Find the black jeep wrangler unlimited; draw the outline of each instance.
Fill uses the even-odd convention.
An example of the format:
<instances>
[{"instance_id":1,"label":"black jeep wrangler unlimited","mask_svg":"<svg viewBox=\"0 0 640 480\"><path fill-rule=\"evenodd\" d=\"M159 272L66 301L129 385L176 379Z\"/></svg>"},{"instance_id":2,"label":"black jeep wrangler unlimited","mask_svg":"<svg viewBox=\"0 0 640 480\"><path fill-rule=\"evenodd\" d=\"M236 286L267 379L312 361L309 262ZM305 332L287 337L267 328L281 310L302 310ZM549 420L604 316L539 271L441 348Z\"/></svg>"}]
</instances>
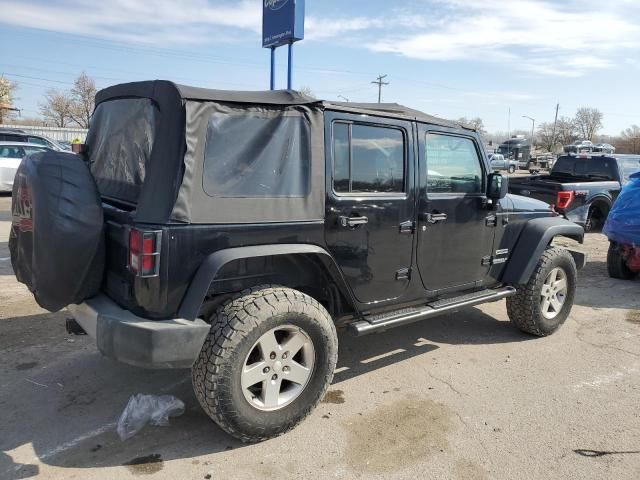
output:
<instances>
[{"instance_id":1,"label":"black jeep wrangler unlimited","mask_svg":"<svg viewBox=\"0 0 640 480\"><path fill-rule=\"evenodd\" d=\"M465 307L506 298L509 319L520 329L539 337L553 333L567 318L574 299L577 269L584 265L584 254L550 246L554 236L562 235L583 241L583 228L557 216L543 202L507 194L507 179L492 172L477 132L396 104L323 103L293 91L234 92L185 87L164 80L115 85L99 92L83 155L52 152L26 157L18 171L13 194L13 220L10 243L13 267L19 280L27 284L40 304L53 311L66 306L105 356L134 365L152 367L191 367L195 394L206 413L227 432L244 441L259 441L285 432L300 422L319 402L332 379L338 353L336 327L362 335L429 318Z\"/></svg>"}]
</instances>

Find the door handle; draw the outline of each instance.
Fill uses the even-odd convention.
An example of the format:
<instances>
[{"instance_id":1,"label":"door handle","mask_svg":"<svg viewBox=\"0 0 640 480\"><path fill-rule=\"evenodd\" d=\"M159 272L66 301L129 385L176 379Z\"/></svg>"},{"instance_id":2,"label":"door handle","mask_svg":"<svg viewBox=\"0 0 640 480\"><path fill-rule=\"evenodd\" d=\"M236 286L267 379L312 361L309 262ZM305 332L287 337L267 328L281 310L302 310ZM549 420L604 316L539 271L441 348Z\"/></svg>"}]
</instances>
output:
<instances>
[{"instance_id":1,"label":"door handle","mask_svg":"<svg viewBox=\"0 0 640 480\"><path fill-rule=\"evenodd\" d=\"M344 216L340 216L338 219L341 226L344 227L354 227L359 225L368 224L368 217L364 216L350 217Z\"/></svg>"},{"instance_id":2,"label":"door handle","mask_svg":"<svg viewBox=\"0 0 640 480\"><path fill-rule=\"evenodd\" d=\"M439 222L444 221L448 218L446 213L429 213L427 214L426 215L426 221L431 224L435 224Z\"/></svg>"}]
</instances>

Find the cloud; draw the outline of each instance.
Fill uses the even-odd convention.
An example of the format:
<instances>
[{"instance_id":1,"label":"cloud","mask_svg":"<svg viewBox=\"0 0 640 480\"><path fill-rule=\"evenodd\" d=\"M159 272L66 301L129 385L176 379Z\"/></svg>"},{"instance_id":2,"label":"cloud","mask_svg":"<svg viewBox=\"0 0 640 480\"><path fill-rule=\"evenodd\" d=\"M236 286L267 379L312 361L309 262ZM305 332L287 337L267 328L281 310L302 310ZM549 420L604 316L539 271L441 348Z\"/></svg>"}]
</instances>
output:
<instances>
[{"instance_id":1,"label":"cloud","mask_svg":"<svg viewBox=\"0 0 640 480\"><path fill-rule=\"evenodd\" d=\"M261 29L261 12L259 0L230 0L212 4L205 0L103 0L99 2L91 0L62 0L55 3L35 0L2 0L0 22L12 25L101 38L125 42L157 45L195 44L215 41L220 42L234 38L243 31L258 39Z\"/></svg>"},{"instance_id":2,"label":"cloud","mask_svg":"<svg viewBox=\"0 0 640 480\"><path fill-rule=\"evenodd\" d=\"M432 0L431 5L440 9L439 23L423 31L384 36L370 44L372 51L394 53L408 57L427 60L470 60L497 62L510 62L516 67L546 75L578 76L592 68L607 68L614 65L617 58L623 52L640 51L640 26L632 10L640 11L627 0L610 0L607 6L587 1L578 2L552 3L539 0L513 0L508 2L457 0Z\"/></svg>"}]
</instances>

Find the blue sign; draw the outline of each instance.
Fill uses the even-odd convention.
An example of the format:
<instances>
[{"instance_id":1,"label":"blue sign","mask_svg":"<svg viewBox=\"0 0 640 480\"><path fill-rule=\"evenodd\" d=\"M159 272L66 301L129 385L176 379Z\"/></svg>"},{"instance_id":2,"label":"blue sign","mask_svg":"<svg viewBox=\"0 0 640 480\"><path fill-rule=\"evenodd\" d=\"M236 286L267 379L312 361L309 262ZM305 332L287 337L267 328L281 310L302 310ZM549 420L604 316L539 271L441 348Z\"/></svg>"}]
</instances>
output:
<instances>
[{"instance_id":1,"label":"blue sign","mask_svg":"<svg viewBox=\"0 0 640 480\"><path fill-rule=\"evenodd\" d=\"M304 39L304 12L305 4L304 0L263 0L263 47L268 48L273 48L298 41Z\"/></svg>"}]
</instances>

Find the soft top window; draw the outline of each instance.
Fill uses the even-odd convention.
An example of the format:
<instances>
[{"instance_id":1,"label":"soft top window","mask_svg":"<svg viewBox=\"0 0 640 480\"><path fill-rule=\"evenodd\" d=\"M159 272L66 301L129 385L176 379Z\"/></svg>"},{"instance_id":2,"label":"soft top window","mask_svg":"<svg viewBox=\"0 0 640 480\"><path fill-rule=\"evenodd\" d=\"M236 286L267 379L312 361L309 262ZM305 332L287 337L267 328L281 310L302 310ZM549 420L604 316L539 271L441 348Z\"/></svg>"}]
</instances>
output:
<instances>
[{"instance_id":1,"label":"soft top window","mask_svg":"<svg viewBox=\"0 0 640 480\"><path fill-rule=\"evenodd\" d=\"M93 115L86 142L88 147L91 170L101 195L132 203L137 202L145 177L145 173L155 138L156 124L158 115L157 108L151 100L146 98L126 98L106 101L98 105Z\"/></svg>"},{"instance_id":2,"label":"soft top window","mask_svg":"<svg viewBox=\"0 0 640 480\"><path fill-rule=\"evenodd\" d=\"M306 197L310 190L310 144L308 124L302 116L291 113L272 111L259 112L227 113L213 113L209 118L207 129L203 177L203 187L206 194L213 197L259 198L264 197Z\"/></svg>"}]
</instances>

